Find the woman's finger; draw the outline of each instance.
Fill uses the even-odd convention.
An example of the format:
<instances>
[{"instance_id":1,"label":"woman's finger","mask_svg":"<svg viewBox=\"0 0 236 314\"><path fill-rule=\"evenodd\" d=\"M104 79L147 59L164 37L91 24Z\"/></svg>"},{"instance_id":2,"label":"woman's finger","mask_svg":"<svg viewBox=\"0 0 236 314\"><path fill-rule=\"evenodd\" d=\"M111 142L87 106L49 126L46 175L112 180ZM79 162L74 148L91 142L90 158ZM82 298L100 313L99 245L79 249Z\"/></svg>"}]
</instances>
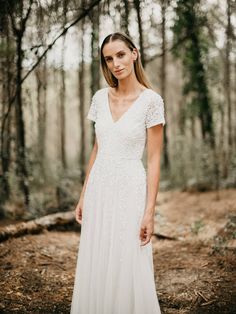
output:
<instances>
[{"instance_id":1,"label":"woman's finger","mask_svg":"<svg viewBox=\"0 0 236 314\"><path fill-rule=\"evenodd\" d=\"M152 230L149 230L145 227L141 227L140 232L141 247L142 246L143 246L150 242L152 234L154 234L150 231Z\"/></svg>"},{"instance_id":2,"label":"woman's finger","mask_svg":"<svg viewBox=\"0 0 236 314\"><path fill-rule=\"evenodd\" d=\"M75 210L75 217L76 221L80 224L82 223L82 211L80 208L79 210Z\"/></svg>"},{"instance_id":3,"label":"woman's finger","mask_svg":"<svg viewBox=\"0 0 236 314\"><path fill-rule=\"evenodd\" d=\"M140 239L143 240L141 239L145 238L146 232L145 227L141 227L140 230Z\"/></svg>"},{"instance_id":4,"label":"woman's finger","mask_svg":"<svg viewBox=\"0 0 236 314\"><path fill-rule=\"evenodd\" d=\"M145 239L147 240L141 241L141 246L143 246L150 242L151 237L150 236Z\"/></svg>"}]
</instances>

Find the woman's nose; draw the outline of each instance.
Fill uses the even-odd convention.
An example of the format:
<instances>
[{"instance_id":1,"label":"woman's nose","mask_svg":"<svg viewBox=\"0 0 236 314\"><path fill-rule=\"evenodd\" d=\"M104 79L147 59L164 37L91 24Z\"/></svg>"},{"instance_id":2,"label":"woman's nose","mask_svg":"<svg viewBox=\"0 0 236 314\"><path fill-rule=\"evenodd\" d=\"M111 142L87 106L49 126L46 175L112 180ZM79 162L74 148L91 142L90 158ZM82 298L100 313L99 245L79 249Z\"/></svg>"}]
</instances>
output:
<instances>
[{"instance_id":1,"label":"woman's nose","mask_svg":"<svg viewBox=\"0 0 236 314\"><path fill-rule=\"evenodd\" d=\"M114 58L114 67L118 67L119 65L119 60L118 60Z\"/></svg>"}]
</instances>

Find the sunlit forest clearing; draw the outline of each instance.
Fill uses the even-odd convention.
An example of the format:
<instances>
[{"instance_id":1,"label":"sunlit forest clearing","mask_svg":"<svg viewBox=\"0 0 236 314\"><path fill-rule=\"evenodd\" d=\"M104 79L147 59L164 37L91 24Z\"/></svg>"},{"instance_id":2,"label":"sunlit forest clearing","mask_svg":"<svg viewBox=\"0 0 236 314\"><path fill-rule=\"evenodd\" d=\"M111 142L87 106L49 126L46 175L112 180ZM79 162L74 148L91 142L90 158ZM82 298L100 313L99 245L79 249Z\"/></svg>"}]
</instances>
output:
<instances>
[{"instance_id":1,"label":"sunlit forest clearing","mask_svg":"<svg viewBox=\"0 0 236 314\"><path fill-rule=\"evenodd\" d=\"M153 87L164 99L166 123L164 130L160 185L157 199L155 234L152 238L157 293L163 313L210 313L219 314L236 312L235 262L236 246L236 21L235 1L230 0L196 0L114 1L28 0L24 1L0 0L0 230L0 313L69 313L80 233L80 226L75 221L73 212L78 201L86 171L86 166L94 140L94 126L86 118L92 95L99 89L107 85L102 75L99 62L99 47L104 37L113 31L122 31L134 38L140 52L143 65ZM146 168L146 153L142 159Z\"/></svg>"}]
</instances>

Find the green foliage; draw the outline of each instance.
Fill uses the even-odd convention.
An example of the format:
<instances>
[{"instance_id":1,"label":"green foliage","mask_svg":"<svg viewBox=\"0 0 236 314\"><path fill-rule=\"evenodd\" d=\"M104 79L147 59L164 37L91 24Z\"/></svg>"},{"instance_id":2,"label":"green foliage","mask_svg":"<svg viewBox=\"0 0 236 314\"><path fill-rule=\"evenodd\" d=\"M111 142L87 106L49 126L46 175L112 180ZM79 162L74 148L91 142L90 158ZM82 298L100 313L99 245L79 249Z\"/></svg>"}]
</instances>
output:
<instances>
[{"instance_id":1,"label":"green foliage","mask_svg":"<svg viewBox=\"0 0 236 314\"><path fill-rule=\"evenodd\" d=\"M230 241L235 239L236 237L236 216L234 212L230 213L226 216L227 222L223 228L219 230L217 234L213 237L214 245L213 245L211 254L219 253L223 255L227 253L228 249L230 249L229 243Z\"/></svg>"},{"instance_id":2,"label":"green foliage","mask_svg":"<svg viewBox=\"0 0 236 314\"><path fill-rule=\"evenodd\" d=\"M172 28L174 36L174 45L175 49L173 51L174 56L181 59L183 66L184 78L183 95L190 95L191 100L190 100L185 108L188 108L188 117L198 116L202 121L202 134L209 133L211 136L213 132L212 119L212 111L210 103L210 99L207 85L205 63L207 59L209 43L204 31L207 19L205 14L201 10L201 0L192 0L188 1L184 0L177 1L176 13L176 17Z\"/></svg>"},{"instance_id":3,"label":"green foliage","mask_svg":"<svg viewBox=\"0 0 236 314\"><path fill-rule=\"evenodd\" d=\"M200 218L199 220L197 220L192 223L190 229L191 227L191 232L196 235L198 235L199 232L201 228L203 228L205 224L204 223Z\"/></svg>"}]
</instances>

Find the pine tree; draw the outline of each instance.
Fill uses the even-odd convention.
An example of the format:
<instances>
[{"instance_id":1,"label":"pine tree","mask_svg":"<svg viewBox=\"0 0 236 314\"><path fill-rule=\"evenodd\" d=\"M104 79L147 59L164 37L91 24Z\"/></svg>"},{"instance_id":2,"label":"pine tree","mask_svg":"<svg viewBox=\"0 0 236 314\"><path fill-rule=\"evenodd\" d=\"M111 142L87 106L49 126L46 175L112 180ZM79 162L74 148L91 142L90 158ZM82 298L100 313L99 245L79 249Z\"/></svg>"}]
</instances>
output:
<instances>
[{"instance_id":1,"label":"pine tree","mask_svg":"<svg viewBox=\"0 0 236 314\"><path fill-rule=\"evenodd\" d=\"M206 19L206 15L201 10L201 0L178 0L175 10L176 15L173 27L174 39L174 47L176 47L173 51L174 55L182 61L184 73L184 87L183 89L184 95L189 96L190 100L186 105L185 109L185 113L188 112L190 118L199 117L201 124L201 128L203 139L209 140L212 147L215 147L214 131L212 114L212 110L209 92L207 84L206 74L206 70L204 62L208 52L208 44L206 36L204 36L204 30Z\"/></svg>"}]
</instances>

